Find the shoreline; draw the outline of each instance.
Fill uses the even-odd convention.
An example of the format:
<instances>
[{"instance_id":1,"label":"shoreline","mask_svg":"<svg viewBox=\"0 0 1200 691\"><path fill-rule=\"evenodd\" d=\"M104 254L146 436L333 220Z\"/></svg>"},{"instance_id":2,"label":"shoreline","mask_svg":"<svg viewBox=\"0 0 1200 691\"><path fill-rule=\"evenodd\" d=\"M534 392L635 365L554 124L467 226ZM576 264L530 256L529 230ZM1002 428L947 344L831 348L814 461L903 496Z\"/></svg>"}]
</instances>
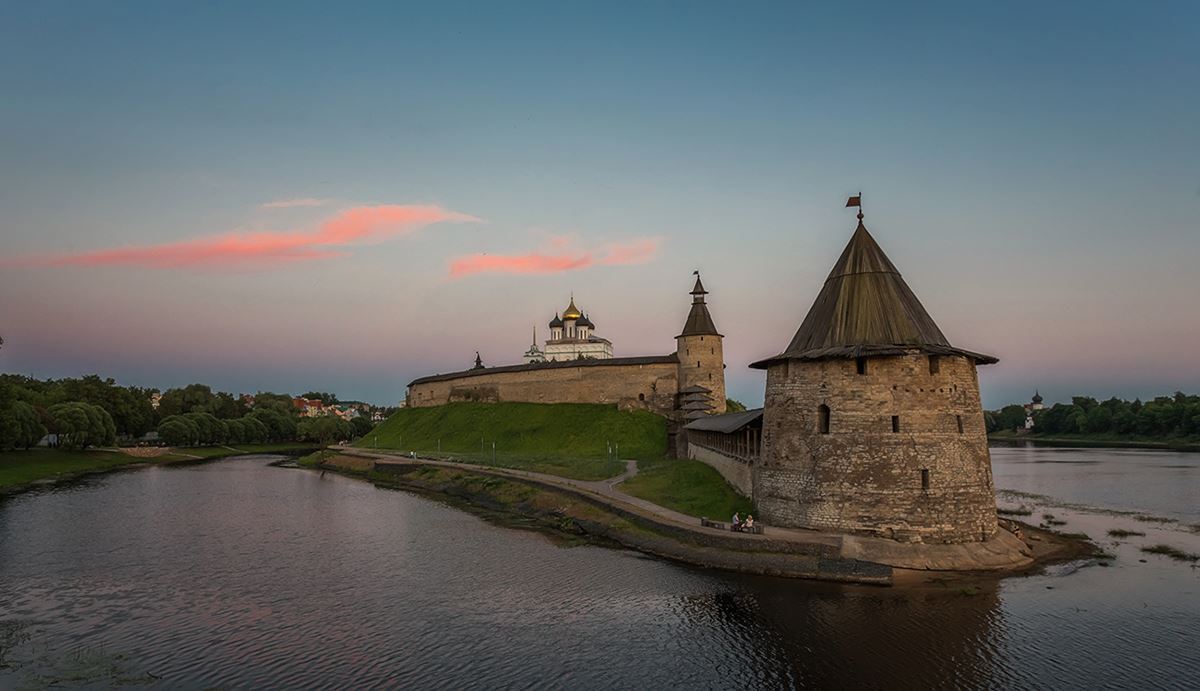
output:
<instances>
[{"instance_id":1,"label":"shoreline","mask_svg":"<svg viewBox=\"0 0 1200 691\"><path fill-rule=\"evenodd\" d=\"M80 454L96 453L105 455L104 459L98 459L95 465L47 475L29 481L0 486L0 498L16 495L35 490L78 481L90 477L154 466L181 465L248 455L278 455L298 457L317 448L310 445L264 444L264 449L240 449L224 446L202 447L181 447L189 450L204 449L205 455L197 455L171 447L127 447L136 450L155 448L165 448L165 452L155 455L140 455L129 453L123 448L92 449L76 452ZM38 454L57 451L59 449L32 449L7 453L3 454ZM102 460L111 460L111 454L122 454L128 457L128 462L106 463ZM47 463L53 463L54 459L47 459ZM0 464L4 459L0 455Z\"/></svg>"},{"instance_id":2,"label":"shoreline","mask_svg":"<svg viewBox=\"0 0 1200 691\"><path fill-rule=\"evenodd\" d=\"M904 586L987 581L1035 572L1049 564L1099 555L1099 548L1093 543L1020 524L1020 532L1033 538L1026 543L1002 528L991 541L966 545L906 545L881 538L804 531L802 540L791 529L769 528L762 537L700 528L698 519L686 516L687 526L649 513L619 497L597 495L590 483L544 478L504 470L417 458L383 458L352 449L332 449L305 465L369 480L378 487L410 491L492 519L520 520L527 527L572 539L596 540L689 565L753 574L870 585Z\"/></svg>"},{"instance_id":3,"label":"shoreline","mask_svg":"<svg viewBox=\"0 0 1200 691\"><path fill-rule=\"evenodd\" d=\"M1109 448L1118 449L1139 449L1186 452L1200 452L1200 442L1184 441L1126 440L1083 436L1042 436L1034 434L1015 434L1011 432L995 432L988 435L989 445L1019 446L1025 444L1039 445L1053 447Z\"/></svg>"}]
</instances>

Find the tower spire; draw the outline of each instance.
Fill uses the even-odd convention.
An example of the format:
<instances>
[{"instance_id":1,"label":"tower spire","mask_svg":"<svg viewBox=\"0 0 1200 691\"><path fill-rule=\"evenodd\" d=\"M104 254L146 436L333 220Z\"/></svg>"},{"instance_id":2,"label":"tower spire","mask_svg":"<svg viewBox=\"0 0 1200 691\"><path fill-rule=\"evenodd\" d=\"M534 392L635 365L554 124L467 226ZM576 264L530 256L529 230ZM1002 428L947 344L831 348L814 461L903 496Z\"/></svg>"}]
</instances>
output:
<instances>
[{"instance_id":1,"label":"tower spire","mask_svg":"<svg viewBox=\"0 0 1200 691\"><path fill-rule=\"evenodd\" d=\"M708 292L702 284L698 270L692 272L696 277L696 282L690 294L693 296L693 302L681 336L696 335L719 335L706 304L705 296Z\"/></svg>"}]
</instances>

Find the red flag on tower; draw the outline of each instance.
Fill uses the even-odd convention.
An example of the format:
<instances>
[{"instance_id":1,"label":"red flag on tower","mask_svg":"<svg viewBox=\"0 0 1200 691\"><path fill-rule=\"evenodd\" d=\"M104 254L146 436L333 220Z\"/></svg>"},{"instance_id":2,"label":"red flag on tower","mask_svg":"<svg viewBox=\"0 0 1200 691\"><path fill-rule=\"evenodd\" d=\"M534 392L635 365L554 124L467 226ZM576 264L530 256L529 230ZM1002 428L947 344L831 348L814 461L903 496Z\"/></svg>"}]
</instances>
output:
<instances>
[{"instance_id":1,"label":"red flag on tower","mask_svg":"<svg viewBox=\"0 0 1200 691\"><path fill-rule=\"evenodd\" d=\"M861 208L861 198L860 194L855 196L850 196L846 204L846 208L855 207Z\"/></svg>"}]
</instances>

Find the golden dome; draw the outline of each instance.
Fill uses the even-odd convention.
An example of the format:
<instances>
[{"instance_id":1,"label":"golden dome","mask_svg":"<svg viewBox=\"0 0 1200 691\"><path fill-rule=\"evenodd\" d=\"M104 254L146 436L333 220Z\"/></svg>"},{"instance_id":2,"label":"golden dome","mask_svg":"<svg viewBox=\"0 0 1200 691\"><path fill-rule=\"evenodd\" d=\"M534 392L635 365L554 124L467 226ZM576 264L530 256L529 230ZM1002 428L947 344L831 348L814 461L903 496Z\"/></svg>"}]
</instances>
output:
<instances>
[{"instance_id":1,"label":"golden dome","mask_svg":"<svg viewBox=\"0 0 1200 691\"><path fill-rule=\"evenodd\" d=\"M572 296L569 305L563 313L562 318L563 320L578 319L583 316L582 314L575 304Z\"/></svg>"}]
</instances>

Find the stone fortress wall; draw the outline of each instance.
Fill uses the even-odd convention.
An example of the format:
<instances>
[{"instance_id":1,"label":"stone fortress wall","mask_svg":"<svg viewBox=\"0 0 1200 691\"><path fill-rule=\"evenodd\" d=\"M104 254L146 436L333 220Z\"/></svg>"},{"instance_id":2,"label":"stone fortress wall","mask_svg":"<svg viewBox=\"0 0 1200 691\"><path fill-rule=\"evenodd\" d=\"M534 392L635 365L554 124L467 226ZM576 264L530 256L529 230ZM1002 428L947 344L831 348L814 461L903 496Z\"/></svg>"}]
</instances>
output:
<instances>
[{"instance_id":1,"label":"stone fortress wall","mask_svg":"<svg viewBox=\"0 0 1200 691\"><path fill-rule=\"evenodd\" d=\"M763 446L769 450L754 469L754 496L763 519L773 524L863 533L905 541L956 543L985 540L997 531L993 482L974 360L961 356L933 356L915 352L907 355L864 358L865 374L859 374L856 359L794 360L773 363L768 369L763 424ZM828 406L828 428L823 431L822 406Z\"/></svg>"},{"instance_id":2,"label":"stone fortress wall","mask_svg":"<svg viewBox=\"0 0 1200 691\"><path fill-rule=\"evenodd\" d=\"M592 322L580 313L572 296L568 309L550 323L552 337L544 354L534 343L525 355L526 364L485 368L477 355L475 369L418 378L409 384L405 404L411 407L427 407L467 401L494 402L573 403L613 404L623 409L645 409L677 422L694 415L725 411L725 390L722 336L718 333L706 304L704 289L697 271L689 314L677 341L677 352L654 356L611 358L611 343L591 335ZM605 357L556 360L547 357L559 343L578 343L605 343ZM694 409L698 404L705 409L700 413Z\"/></svg>"},{"instance_id":3,"label":"stone fortress wall","mask_svg":"<svg viewBox=\"0 0 1200 691\"><path fill-rule=\"evenodd\" d=\"M668 416L675 410L679 366L673 355L656 358L624 358L555 363L508 368L495 368L503 371L477 370L446 377L431 377L413 382L409 388L407 405L414 407L429 407L453 402L472 401L492 402L509 401L544 403L591 403L614 404L623 409L643 409Z\"/></svg>"}]
</instances>

